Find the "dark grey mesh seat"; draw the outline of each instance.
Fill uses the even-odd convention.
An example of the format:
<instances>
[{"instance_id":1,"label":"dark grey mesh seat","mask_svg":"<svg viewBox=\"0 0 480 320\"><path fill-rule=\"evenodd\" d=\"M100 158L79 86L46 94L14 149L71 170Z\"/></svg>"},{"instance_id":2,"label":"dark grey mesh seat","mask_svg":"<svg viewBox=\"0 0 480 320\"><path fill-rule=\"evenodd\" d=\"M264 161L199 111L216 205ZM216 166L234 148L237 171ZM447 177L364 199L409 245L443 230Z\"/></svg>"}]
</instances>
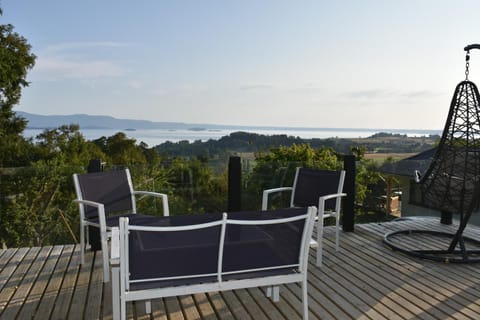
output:
<instances>
[{"instance_id":1,"label":"dark grey mesh seat","mask_svg":"<svg viewBox=\"0 0 480 320\"><path fill-rule=\"evenodd\" d=\"M291 192L290 207L303 207L314 206L318 208L317 225L317 240L312 240L311 247L317 247L317 266L321 266L322 262L322 257L323 245L322 243L324 219L332 217L336 220L336 250L339 251L339 239L341 198L346 195L343 191L345 172L344 170L338 171L303 168L297 168L294 182L292 187L283 187L265 190L264 189L262 203L262 210L268 210L269 196L274 193L287 191Z\"/></svg>"},{"instance_id":2,"label":"dark grey mesh seat","mask_svg":"<svg viewBox=\"0 0 480 320\"><path fill-rule=\"evenodd\" d=\"M99 228L100 234L100 241L103 258L104 274L104 282L109 282L108 251L108 241L112 227L117 227L119 222L119 217L129 217L131 221L146 221L152 217L137 215L136 206L135 195L145 195L159 197L162 199L163 211L164 216L169 216L168 198L166 194L146 191L134 191L130 173L128 169L105 172L81 174L73 174L77 198L75 201L79 204L80 218L80 241L81 259L82 265L84 262L85 240L85 230L88 226Z\"/></svg>"}]
</instances>

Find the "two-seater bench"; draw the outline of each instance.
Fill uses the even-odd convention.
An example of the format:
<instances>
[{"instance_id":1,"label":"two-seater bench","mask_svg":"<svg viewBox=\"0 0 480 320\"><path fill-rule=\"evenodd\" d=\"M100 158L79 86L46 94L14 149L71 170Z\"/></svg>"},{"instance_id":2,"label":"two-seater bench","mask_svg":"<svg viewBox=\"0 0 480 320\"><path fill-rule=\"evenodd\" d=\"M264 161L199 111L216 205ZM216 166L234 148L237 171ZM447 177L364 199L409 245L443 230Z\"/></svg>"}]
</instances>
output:
<instances>
[{"instance_id":1,"label":"two-seater bench","mask_svg":"<svg viewBox=\"0 0 480 320\"><path fill-rule=\"evenodd\" d=\"M316 212L315 207L254 212L243 212L216 214L185 215L159 218L155 220L133 221L138 224L130 224L128 218L122 218L118 229L114 229L112 235L112 302L114 319L126 319L126 302L147 300L147 312L150 312L149 301L154 298L263 286L267 287L267 295L278 301L278 285L298 282L302 285L303 319L308 319L307 276L308 253Z\"/></svg>"}]
</instances>

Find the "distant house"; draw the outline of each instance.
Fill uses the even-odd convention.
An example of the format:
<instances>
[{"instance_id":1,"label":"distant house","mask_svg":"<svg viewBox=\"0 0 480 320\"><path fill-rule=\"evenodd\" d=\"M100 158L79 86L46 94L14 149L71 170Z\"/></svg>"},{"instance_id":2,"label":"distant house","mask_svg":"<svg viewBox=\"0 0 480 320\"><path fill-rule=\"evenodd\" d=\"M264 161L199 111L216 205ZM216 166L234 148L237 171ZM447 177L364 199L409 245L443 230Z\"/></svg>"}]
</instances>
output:
<instances>
[{"instance_id":1,"label":"distant house","mask_svg":"<svg viewBox=\"0 0 480 320\"><path fill-rule=\"evenodd\" d=\"M440 217L440 212L426 207L422 204L419 185L415 180L415 170L419 171L421 174L427 171L432 161L437 148L433 148L408 158L398 161L382 165L378 171L387 176L387 182L392 180L388 178L389 177L394 177L399 183L401 191L401 217L418 216L431 216ZM480 225L480 215L477 210L472 216L469 222L475 225ZM453 218L458 220L458 216L454 215ZM387 190L392 189L387 186Z\"/></svg>"}]
</instances>

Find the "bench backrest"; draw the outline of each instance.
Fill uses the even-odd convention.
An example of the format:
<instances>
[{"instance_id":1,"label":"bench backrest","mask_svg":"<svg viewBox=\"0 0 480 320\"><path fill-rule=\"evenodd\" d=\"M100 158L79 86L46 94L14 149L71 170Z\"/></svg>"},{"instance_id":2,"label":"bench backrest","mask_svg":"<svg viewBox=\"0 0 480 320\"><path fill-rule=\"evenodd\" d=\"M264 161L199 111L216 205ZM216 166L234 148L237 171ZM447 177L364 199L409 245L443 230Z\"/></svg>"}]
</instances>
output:
<instances>
[{"instance_id":1,"label":"bench backrest","mask_svg":"<svg viewBox=\"0 0 480 320\"><path fill-rule=\"evenodd\" d=\"M161 218L150 226L129 225L128 219L122 218L120 224L120 277L128 291L131 285L137 288L166 287L176 285L185 285L234 279L245 279L277 274L306 273L308 261L308 250L316 211L314 207L257 212L244 212Z\"/></svg>"}]
</instances>

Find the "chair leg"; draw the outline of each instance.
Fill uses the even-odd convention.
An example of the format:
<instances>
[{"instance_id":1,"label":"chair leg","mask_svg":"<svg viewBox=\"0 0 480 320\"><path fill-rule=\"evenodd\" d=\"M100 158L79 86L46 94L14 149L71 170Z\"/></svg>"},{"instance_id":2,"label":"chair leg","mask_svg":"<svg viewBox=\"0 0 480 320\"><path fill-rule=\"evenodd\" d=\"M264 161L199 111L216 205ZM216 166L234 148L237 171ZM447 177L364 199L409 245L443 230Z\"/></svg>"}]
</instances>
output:
<instances>
[{"instance_id":1,"label":"chair leg","mask_svg":"<svg viewBox=\"0 0 480 320\"><path fill-rule=\"evenodd\" d=\"M107 240L102 238L101 242L102 248L103 270L103 276L104 274L103 281L105 283L106 283L110 281L109 276L109 260L108 245Z\"/></svg>"},{"instance_id":2,"label":"chair leg","mask_svg":"<svg viewBox=\"0 0 480 320\"><path fill-rule=\"evenodd\" d=\"M266 289L266 297L272 297L272 286L268 286Z\"/></svg>"},{"instance_id":3,"label":"chair leg","mask_svg":"<svg viewBox=\"0 0 480 320\"><path fill-rule=\"evenodd\" d=\"M320 216L317 222L317 248L316 265L319 267L323 266L322 265L323 259L322 255L323 253L323 225L324 225L322 216L321 218Z\"/></svg>"},{"instance_id":4,"label":"chair leg","mask_svg":"<svg viewBox=\"0 0 480 320\"><path fill-rule=\"evenodd\" d=\"M120 312L121 314L120 305L120 283L119 285L120 278L119 273L120 275L119 267L118 266L112 268L112 306L113 320L117 320L120 319Z\"/></svg>"},{"instance_id":5,"label":"chair leg","mask_svg":"<svg viewBox=\"0 0 480 320\"><path fill-rule=\"evenodd\" d=\"M302 282L302 289L303 315L303 320L308 320L308 302L307 281L306 276L305 278Z\"/></svg>"},{"instance_id":6,"label":"chair leg","mask_svg":"<svg viewBox=\"0 0 480 320\"><path fill-rule=\"evenodd\" d=\"M85 227L81 222L80 229L80 251L81 263L82 265L85 264Z\"/></svg>"},{"instance_id":7,"label":"chair leg","mask_svg":"<svg viewBox=\"0 0 480 320\"><path fill-rule=\"evenodd\" d=\"M338 253L339 249L339 243L340 229L339 220L340 216L339 218L339 213L337 213L336 218L336 236L335 234L336 238L335 242L336 244L336 250Z\"/></svg>"},{"instance_id":8,"label":"chair leg","mask_svg":"<svg viewBox=\"0 0 480 320\"><path fill-rule=\"evenodd\" d=\"M279 293L280 289L280 287L278 285L273 287L273 294L272 299L274 302L278 302L280 299Z\"/></svg>"},{"instance_id":9,"label":"chair leg","mask_svg":"<svg viewBox=\"0 0 480 320\"><path fill-rule=\"evenodd\" d=\"M126 303L125 298L124 300L121 296L120 301L120 319L122 320L126 320Z\"/></svg>"}]
</instances>

